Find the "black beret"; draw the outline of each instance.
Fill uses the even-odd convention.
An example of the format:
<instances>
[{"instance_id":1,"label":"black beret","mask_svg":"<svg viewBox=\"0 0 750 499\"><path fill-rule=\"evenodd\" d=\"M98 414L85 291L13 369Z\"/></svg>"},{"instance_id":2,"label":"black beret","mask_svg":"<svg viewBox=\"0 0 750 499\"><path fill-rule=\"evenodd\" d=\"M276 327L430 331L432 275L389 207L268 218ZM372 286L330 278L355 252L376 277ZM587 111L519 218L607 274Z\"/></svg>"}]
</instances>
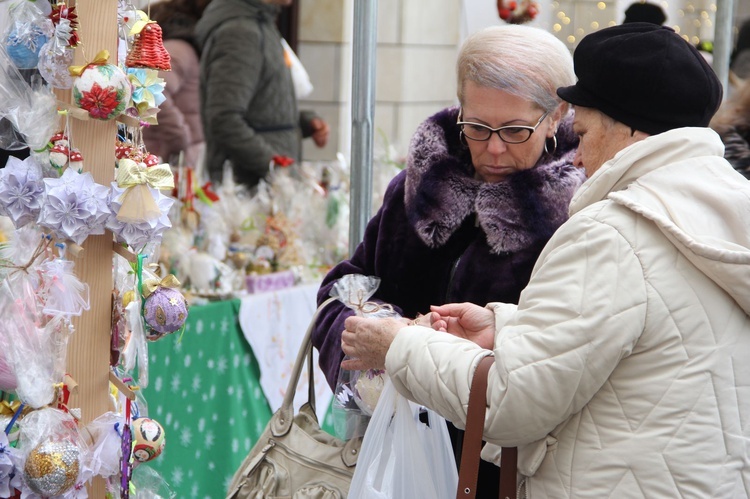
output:
<instances>
[{"instance_id":1,"label":"black beret","mask_svg":"<svg viewBox=\"0 0 750 499\"><path fill-rule=\"evenodd\" d=\"M658 5L652 3L639 2L631 4L626 10L623 23L638 22L649 22L654 24L661 25L666 21L666 16L662 8Z\"/></svg>"},{"instance_id":2,"label":"black beret","mask_svg":"<svg viewBox=\"0 0 750 499\"><path fill-rule=\"evenodd\" d=\"M577 106L593 108L630 127L652 135L679 127L707 127L722 101L722 87L715 73L699 52L670 28L647 23L629 23L599 30L584 37L574 52L574 67L578 80L574 86L558 88L557 93L563 100Z\"/></svg>"}]
</instances>

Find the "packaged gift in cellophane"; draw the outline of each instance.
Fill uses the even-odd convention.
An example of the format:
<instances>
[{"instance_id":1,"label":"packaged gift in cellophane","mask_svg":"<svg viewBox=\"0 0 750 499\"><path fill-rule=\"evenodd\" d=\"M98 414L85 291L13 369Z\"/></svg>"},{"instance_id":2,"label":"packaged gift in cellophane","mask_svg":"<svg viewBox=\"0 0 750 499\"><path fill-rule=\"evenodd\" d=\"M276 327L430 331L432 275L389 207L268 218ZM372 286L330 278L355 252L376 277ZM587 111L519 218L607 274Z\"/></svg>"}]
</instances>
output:
<instances>
[{"instance_id":1,"label":"packaged gift in cellophane","mask_svg":"<svg viewBox=\"0 0 750 499\"><path fill-rule=\"evenodd\" d=\"M80 436L76 420L68 413L59 409L48 407L31 412L24 417L17 447L12 457L19 480L15 479L11 484L21 491L23 497L34 494L43 497L59 497L87 480L84 470L87 459L88 446Z\"/></svg>"},{"instance_id":2,"label":"packaged gift in cellophane","mask_svg":"<svg viewBox=\"0 0 750 499\"><path fill-rule=\"evenodd\" d=\"M363 436L370 418L374 411L387 378L386 371L371 369L363 371L352 371L341 369L339 375L334 393L332 408L335 431L340 438L348 439L359 436ZM351 274L342 277L336 282L331 290L330 295L336 298L354 311L358 316L371 318L400 317L391 305L381 302L369 301L379 286L380 278L355 274Z\"/></svg>"}]
</instances>

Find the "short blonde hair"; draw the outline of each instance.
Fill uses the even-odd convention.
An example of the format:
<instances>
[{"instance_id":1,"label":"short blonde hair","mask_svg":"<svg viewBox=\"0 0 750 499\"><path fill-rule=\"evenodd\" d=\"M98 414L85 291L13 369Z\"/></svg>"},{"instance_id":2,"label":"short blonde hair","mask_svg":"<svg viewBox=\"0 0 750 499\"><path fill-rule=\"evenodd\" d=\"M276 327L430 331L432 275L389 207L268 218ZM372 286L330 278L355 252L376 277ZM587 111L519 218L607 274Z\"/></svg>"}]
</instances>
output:
<instances>
[{"instance_id":1,"label":"short blonde hair","mask_svg":"<svg viewBox=\"0 0 750 499\"><path fill-rule=\"evenodd\" d=\"M489 26L467 37L460 50L457 65L458 101L463 105L463 85L469 80L480 86L501 90L533 102L545 111L552 111L561 103L565 104L563 110L567 111L567 104L556 95L557 87L574 85L576 81L571 53L560 40L542 29L518 25Z\"/></svg>"}]
</instances>

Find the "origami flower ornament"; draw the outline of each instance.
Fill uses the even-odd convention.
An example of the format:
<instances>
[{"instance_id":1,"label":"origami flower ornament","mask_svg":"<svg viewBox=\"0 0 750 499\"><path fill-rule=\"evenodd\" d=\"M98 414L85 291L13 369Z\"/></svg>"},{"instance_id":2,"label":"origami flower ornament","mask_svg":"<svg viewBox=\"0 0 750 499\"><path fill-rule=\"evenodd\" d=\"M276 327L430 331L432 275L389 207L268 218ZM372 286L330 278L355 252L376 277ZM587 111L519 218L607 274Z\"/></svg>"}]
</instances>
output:
<instances>
[{"instance_id":1,"label":"origami flower ornament","mask_svg":"<svg viewBox=\"0 0 750 499\"><path fill-rule=\"evenodd\" d=\"M41 209L41 202L44 193L45 187L42 177L42 170L32 157L22 161L10 155L5 168L0 171L0 213L9 217L17 229L37 219Z\"/></svg>"},{"instance_id":2,"label":"origami flower ornament","mask_svg":"<svg viewBox=\"0 0 750 499\"><path fill-rule=\"evenodd\" d=\"M175 199L161 193L158 189L148 188L160 212L160 217L151 220L135 223L129 223L119 220L117 215L121 210L120 200L126 191L113 182L110 194L110 208L111 214L106 225L108 229L112 231L118 243L125 243L138 251L151 242L160 243L163 233L172 226L168 214L175 201Z\"/></svg>"},{"instance_id":3,"label":"origami flower ornament","mask_svg":"<svg viewBox=\"0 0 750 499\"><path fill-rule=\"evenodd\" d=\"M158 107L167 99L163 94L165 87L165 81L158 76L158 71L150 69L136 69L128 68L127 73L133 89L132 96L132 105L129 110L134 110L134 115L151 124L156 124L155 116L158 111Z\"/></svg>"},{"instance_id":4,"label":"origami flower ornament","mask_svg":"<svg viewBox=\"0 0 750 499\"><path fill-rule=\"evenodd\" d=\"M103 234L105 223L109 216L110 212L107 201L109 190L105 187L95 183L90 173L81 174L68 167L59 179L44 178L45 192L44 200L38 221L39 225L50 230L60 239L69 239L81 245L89 234Z\"/></svg>"}]
</instances>

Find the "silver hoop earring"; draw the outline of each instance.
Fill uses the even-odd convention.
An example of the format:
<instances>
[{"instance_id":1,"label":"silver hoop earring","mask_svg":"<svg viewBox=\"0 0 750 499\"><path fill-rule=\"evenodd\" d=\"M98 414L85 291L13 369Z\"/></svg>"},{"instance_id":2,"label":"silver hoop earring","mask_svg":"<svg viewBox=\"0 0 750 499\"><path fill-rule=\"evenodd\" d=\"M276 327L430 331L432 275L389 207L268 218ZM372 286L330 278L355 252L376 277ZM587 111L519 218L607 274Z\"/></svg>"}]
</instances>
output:
<instances>
[{"instance_id":1,"label":"silver hoop earring","mask_svg":"<svg viewBox=\"0 0 750 499\"><path fill-rule=\"evenodd\" d=\"M557 139L555 134L552 138L553 142L553 146L552 151L549 151L547 145L547 141L545 138L544 147L544 152L550 155L552 155L556 152L557 146Z\"/></svg>"}]
</instances>

